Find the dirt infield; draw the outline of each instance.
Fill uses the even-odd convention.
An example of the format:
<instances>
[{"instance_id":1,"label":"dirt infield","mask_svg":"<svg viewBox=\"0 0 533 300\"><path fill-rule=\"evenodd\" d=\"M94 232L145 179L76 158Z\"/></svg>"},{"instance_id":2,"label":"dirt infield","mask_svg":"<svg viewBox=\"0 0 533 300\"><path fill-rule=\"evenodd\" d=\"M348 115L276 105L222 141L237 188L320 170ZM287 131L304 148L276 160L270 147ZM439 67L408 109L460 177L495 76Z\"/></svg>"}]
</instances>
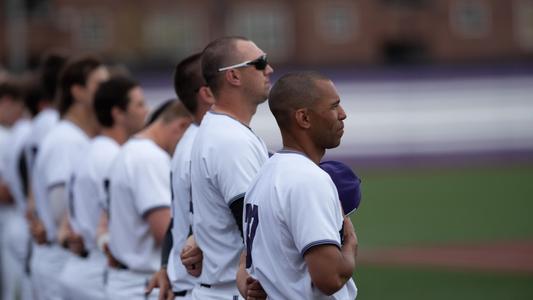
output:
<instances>
[{"instance_id":1,"label":"dirt infield","mask_svg":"<svg viewBox=\"0 0 533 300\"><path fill-rule=\"evenodd\" d=\"M410 247L399 247L366 251L360 251L358 258L358 263L369 265L396 266L406 266L437 267L458 270L472 270L506 272L518 272L533 273L533 241L514 241L512 242L499 242L470 245L452 245L432 246Z\"/></svg>"}]
</instances>

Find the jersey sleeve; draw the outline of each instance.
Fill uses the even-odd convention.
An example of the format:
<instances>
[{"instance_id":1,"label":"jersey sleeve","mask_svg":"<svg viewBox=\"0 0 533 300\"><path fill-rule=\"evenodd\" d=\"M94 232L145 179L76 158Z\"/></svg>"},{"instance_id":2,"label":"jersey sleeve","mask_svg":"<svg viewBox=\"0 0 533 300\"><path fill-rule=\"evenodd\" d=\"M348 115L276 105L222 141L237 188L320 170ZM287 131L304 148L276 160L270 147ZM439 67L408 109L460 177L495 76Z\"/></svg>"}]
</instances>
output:
<instances>
[{"instance_id":1,"label":"jersey sleeve","mask_svg":"<svg viewBox=\"0 0 533 300\"><path fill-rule=\"evenodd\" d=\"M60 147L55 147L54 151L50 151L45 159L46 161L46 167L44 168L46 183L47 188L59 184L68 184L71 178L73 171L72 164L72 160L74 156L74 151L78 150L70 145L63 145Z\"/></svg>"},{"instance_id":2,"label":"jersey sleeve","mask_svg":"<svg viewBox=\"0 0 533 300\"><path fill-rule=\"evenodd\" d=\"M299 252L303 255L311 248L315 246L327 244L335 245L340 247L340 232L343 221L339 201L335 187L329 178L322 176L302 176L302 178L298 178L294 184L291 184L291 189L288 194L289 196L288 206L286 210L285 209L287 224L292 235L296 246Z\"/></svg>"},{"instance_id":3,"label":"jersey sleeve","mask_svg":"<svg viewBox=\"0 0 533 300\"><path fill-rule=\"evenodd\" d=\"M266 150L262 149L262 145L259 140L255 141L248 140L242 141L237 140L233 141L227 140L224 148L225 154L219 156L217 178L219 188L225 201L229 206L234 201L244 196L252 181L264 162L267 158L267 154Z\"/></svg>"},{"instance_id":4,"label":"jersey sleeve","mask_svg":"<svg viewBox=\"0 0 533 300\"><path fill-rule=\"evenodd\" d=\"M171 201L170 176L170 161L166 157L155 155L143 158L139 158L138 164L134 175L135 181L134 191L135 197L135 204L138 211L143 217L148 213L154 209L165 207L170 207Z\"/></svg>"}]
</instances>

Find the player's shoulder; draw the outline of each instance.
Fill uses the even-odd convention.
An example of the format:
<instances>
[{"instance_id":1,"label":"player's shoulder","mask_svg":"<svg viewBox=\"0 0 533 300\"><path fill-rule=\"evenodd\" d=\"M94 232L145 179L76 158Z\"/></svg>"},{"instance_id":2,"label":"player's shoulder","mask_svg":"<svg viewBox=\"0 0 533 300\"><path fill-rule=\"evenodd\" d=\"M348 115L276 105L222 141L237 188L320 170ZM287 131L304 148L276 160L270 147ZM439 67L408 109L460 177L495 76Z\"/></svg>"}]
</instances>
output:
<instances>
[{"instance_id":1,"label":"player's shoulder","mask_svg":"<svg viewBox=\"0 0 533 300\"><path fill-rule=\"evenodd\" d=\"M230 116L225 114L210 111L206 113L206 114L200 126L200 130L202 134L206 134L210 136L210 138L215 140L238 139L247 136L251 133L251 129L237 120Z\"/></svg>"},{"instance_id":2,"label":"player's shoulder","mask_svg":"<svg viewBox=\"0 0 533 300\"><path fill-rule=\"evenodd\" d=\"M104 136L97 136L91 140L91 143L90 147L91 151L99 151L97 152L106 151L112 151L114 152L119 150L120 146L116 141L111 138Z\"/></svg>"},{"instance_id":3,"label":"player's shoulder","mask_svg":"<svg viewBox=\"0 0 533 300\"><path fill-rule=\"evenodd\" d=\"M124 157L129 163L136 164L150 163L156 161L161 161L170 162L170 156L152 140L147 138L139 137L132 137L123 145L119 153L119 155Z\"/></svg>"},{"instance_id":4,"label":"player's shoulder","mask_svg":"<svg viewBox=\"0 0 533 300\"><path fill-rule=\"evenodd\" d=\"M93 162L97 162L102 161L103 163L107 162L116 156L120 150L120 145L114 140L108 137L102 136L98 136L92 139L86 153L86 159Z\"/></svg>"},{"instance_id":5,"label":"player's shoulder","mask_svg":"<svg viewBox=\"0 0 533 300\"><path fill-rule=\"evenodd\" d=\"M43 140L43 144L55 143L69 146L74 144L83 143L89 142L89 137L78 127L69 121L63 120L53 127Z\"/></svg>"},{"instance_id":6,"label":"player's shoulder","mask_svg":"<svg viewBox=\"0 0 533 300\"><path fill-rule=\"evenodd\" d=\"M283 150L274 154L267 163L270 162L276 165L276 172L286 180L281 180L281 182L289 187L303 187L310 188L314 187L316 188L324 186L329 186L330 177L316 164L304 154L291 151L283 151Z\"/></svg>"},{"instance_id":7,"label":"player's shoulder","mask_svg":"<svg viewBox=\"0 0 533 300\"><path fill-rule=\"evenodd\" d=\"M37 114L33 120L33 123L35 127L41 126L44 124L50 124L57 123L59 120L59 114L56 110L50 109L45 109Z\"/></svg>"},{"instance_id":8,"label":"player's shoulder","mask_svg":"<svg viewBox=\"0 0 533 300\"><path fill-rule=\"evenodd\" d=\"M26 119L22 119L22 120L17 121L13 126L9 134L9 137L11 141L19 140L23 138L30 132L31 128L31 121Z\"/></svg>"}]
</instances>

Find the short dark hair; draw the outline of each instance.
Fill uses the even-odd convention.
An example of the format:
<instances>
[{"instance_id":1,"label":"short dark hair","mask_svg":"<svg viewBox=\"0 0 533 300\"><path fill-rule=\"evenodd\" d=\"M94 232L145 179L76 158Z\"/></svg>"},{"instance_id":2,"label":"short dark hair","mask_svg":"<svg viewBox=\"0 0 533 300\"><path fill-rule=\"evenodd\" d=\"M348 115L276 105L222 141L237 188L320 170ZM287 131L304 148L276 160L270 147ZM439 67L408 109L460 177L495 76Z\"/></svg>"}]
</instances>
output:
<instances>
[{"instance_id":1,"label":"short dark hair","mask_svg":"<svg viewBox=\"0 0 533 300\"><path fill-rule=\"evenodd\" d=\"M60 98L59 99L58 108L60 115L64 115L72 105L74 102L73 96L71 93L71 87L75 85L80 85L85 86L86 83L89 76L94 70L103 65L103 62L97 58L92 56L84 56L72 60L67 63L62 71L61 71L59 84L60 88L59 93Z\"/></svg>"},{"instance_id":2,"label":"short dark hair","mask_svg":"<svg viewBox=\"0 0 533 300\"><path fill-rule=\"evenodd\" d=\"M218 69L232 64L238 63L237 59L240 58L236 54L236 49L235 45L237 41L250 41L246 37L231 36L229 37L223 37L213 41L206 46L202 53L202 71L205 81L215 95L217 95L222 83L221 76L223 73L218 71Z\"/></svg>"},{"instance_id":3,"label":"short dark hair","mask_svg":"<svg viewBox=\"0 0 533 300\"><path fill-rule=\"evenodd\" d=\"M13 98L14 101L20 101L22 102L23 93L20 85L12 79L8 79L4 81L0 81L0 98L9 97Z\"/></svg>"},{"instance_id":4,"label":"short dark hair","mask_svg":"<svg viewBox=\"0 0 533 300\"><path fill-rule=\"evenodd\" d=\"M178 118L185 117L192 117L189 111L182 102L176 99L170 99L165 101L156 108L151 114L148 119L146 126L150 126L153 123L158 120L162 120L164 123L168 123Z\"/></svg>"},{"instance_id":5,"label":"short dark hair","mask_svg":"<svg viewBox=\"0 0 533 300\"><path fill-rule=\"evenodd\" d=\"M269 103L269 107L277 122L280 128L285 128L289 125L292 112L298 109L306 107L311 107L320 96L317 90L316 81L321 80L331 80L318 72L307 71L305 72L294 72L283 75L274 85L270 91L268 103Z\"/></svg>"},{"instance_id":6,"label":"short dark hair","mask_svg":"<svg viewBox=\"0 0 533 300\"><path fill-rule=\"evenodd\" d=\"M136 87L140 85L137 82L130 78L122 76L116 76L100 84L96 92L93 105L98 122L104 127L110 128L115 124L112 115L112 108L117 107L123 111L127 110L130 101L129 92Z\"/></svg>"},{"instance_id":7,"label":"short dark hair","mask_svg":"<svg viewBox=\"0 0 533 300\"><path fill-rule=\"evenodd\" d=\"M36 78L32 76L24 85L24 100L26 108L27 108L33 117L39 113L39 104L43 97L43 91L42 87L39 83Z\"/></svg>"},{"instance_id":8,"label":"short dark hair","mask_svg":"<svg viewBox=\"0 0 533 300\"><path fill-rule=\"evenodd\" d=\"M198 105L196 96L198 91L201 87L207 85L203 77L201 67L201 53L196 53L184 59L176 66L174 76L174 89L179 99L192 114L196 113Z\"/></svg>"},{"instance_id":9,"label":"short dark hair","mask_svg":"<svg viewBox=\"0 0 533 300\"><path fill-rule=\"evenodd\" d=\"M40 83L42 87L43 97L50 102L54 102L56 97L60 72L66 64L68 58L67 55L59 52L50 52L44 55L40 63L39 70Z\"/></svg>"}]
</instances>

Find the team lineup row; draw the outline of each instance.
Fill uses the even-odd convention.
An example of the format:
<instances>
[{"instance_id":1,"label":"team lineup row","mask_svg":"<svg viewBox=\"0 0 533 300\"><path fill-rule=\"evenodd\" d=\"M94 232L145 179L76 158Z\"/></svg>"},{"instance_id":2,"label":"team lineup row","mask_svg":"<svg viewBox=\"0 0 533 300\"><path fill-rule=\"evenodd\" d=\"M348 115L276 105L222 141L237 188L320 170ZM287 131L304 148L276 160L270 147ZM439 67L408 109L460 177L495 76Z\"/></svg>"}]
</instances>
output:
<instances>
[{"instance_id":1,"label":"team lineup row","mask_svg":"<svg viewBox=\"0 0 533 300\"><path fill-rule=\"evenodd\" d=\"M224 37L209 43L202 52L189 56L176 65L174 87L179 100L168 100L148 116L142 88L128 76L111 74L99 59L87 56L69 59L57 53L43 58L39 71L40 94L24 96L34 119L17 119L23 109L7 109L8 105L17 106L16 100L2 100L4 127L1 132L0 198L4 204L13 199L15 209L2 208L2 281L3 299L14 299L18 293L21 299L269 299L355 299L358 291L352 278L356 263L358 241L348 214L356 209L360 199L359 180L349 167L339 162L321 162L326 150L339 146L344 130L343 121L346 117L333 82L317 72L297 72L285 74L271 88L270 77L274 70L268 63L266 54L251 41L242 37ZM282 135L283 149L271 154L262 140L249 126L258 106L267 100ZM16 99L21 96L6 83L0 83L0 97Z\"/></svg>"}]
</instances>

